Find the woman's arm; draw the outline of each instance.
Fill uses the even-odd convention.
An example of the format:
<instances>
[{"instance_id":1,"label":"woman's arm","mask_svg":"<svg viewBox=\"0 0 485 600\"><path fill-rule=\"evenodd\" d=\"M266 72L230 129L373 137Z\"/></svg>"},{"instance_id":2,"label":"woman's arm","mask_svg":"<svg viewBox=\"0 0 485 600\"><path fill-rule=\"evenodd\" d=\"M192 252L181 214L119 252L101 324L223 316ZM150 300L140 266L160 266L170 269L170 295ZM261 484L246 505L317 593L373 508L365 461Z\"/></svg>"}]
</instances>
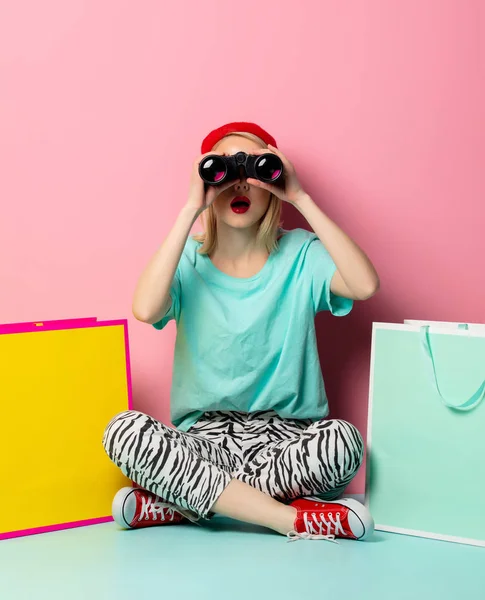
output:
<instances>
[{"instance_id":1,"label":"woman's arm","mask_svg":"<svg viewBox=\"0 0 485 600\"><path fill-rule=\"evenodd\" d=\"M334 222L320 209L308 194L303 193L298 197L292 203L305 218L329 253L338 268L331 281L331 291L336 295L357 300L364 300L369 298L377 292L380 284L378 275L372 263L359 246Z\"/></svg>"},{"instance_id":2,"label":"woman's arm","mask_svg":"<svg viewBox=\"0 0 485 600\"><path fill-rule=\"evenodd\" d=\"M135 291L132 308L135 318L143 322L153 324L162 319L170 308L171 304L171 299L169 294L173 279L187 239L194 223L198 216L197 209L188 204L181 211L173 227L159 249L151 259L140 277Z\"/></svg>"},{"instance_id":3,"label":"woman's arm","mask_svg":"<svg viewBox=\"0 0 485 600\"><path fill-rule=\"evenodd\" d=\"M199 216L203 212L213 203L217 196L234 184L234 181L216 187L210 186L206 189L198 171L200 160L209 153L205 153L198 157L193 164L188 199L166 239L152 258L139 279L135 292L132 307L133 313L136 319L149 324L157 323L164 317L171 306L170 290L177 267L192 227Z\"/></svg>"},{"instance_id":4,"label":"woman's arm","mask_svg":"<svg viewBox=\"0 0 485 600\"><path fill-rule=\"evenodd\" d=\"M375 269L370 260L354 241L341 230L315 203L312 199L303 189L298 179L294 166L281 151L272 145L268 145L269 150L281 157L285 170L285 189L264 183L256 179L247 179L250 184L270 191L282 200L293 204L306 219L329 253L337 267L331 282L331 292L339 296L357 300L364 300L375 294L379 288L379 278ZM268 150L259 150L255 154L263 154Z\"/></svg>"}]
</instances>

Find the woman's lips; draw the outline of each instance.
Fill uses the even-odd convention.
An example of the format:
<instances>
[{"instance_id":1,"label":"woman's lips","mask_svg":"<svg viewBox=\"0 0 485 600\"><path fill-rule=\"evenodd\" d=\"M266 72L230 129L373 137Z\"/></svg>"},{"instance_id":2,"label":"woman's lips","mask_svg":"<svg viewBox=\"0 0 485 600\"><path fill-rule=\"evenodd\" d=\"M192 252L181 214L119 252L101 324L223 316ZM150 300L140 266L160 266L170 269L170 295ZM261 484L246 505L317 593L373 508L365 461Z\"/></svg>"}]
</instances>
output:
<instances>
[{"instance_id":1,"label":"woman's lips","mask_svg":"<svg viewBox=\"0 0 485 600\"><path fill-rule=\"evenodd\" d=\"M250 207L251 203L247 197L243 196L239 196L234 198L231 202L231 208L235 214L242 214L248 211Z\"/></svg>"}]
</instances>

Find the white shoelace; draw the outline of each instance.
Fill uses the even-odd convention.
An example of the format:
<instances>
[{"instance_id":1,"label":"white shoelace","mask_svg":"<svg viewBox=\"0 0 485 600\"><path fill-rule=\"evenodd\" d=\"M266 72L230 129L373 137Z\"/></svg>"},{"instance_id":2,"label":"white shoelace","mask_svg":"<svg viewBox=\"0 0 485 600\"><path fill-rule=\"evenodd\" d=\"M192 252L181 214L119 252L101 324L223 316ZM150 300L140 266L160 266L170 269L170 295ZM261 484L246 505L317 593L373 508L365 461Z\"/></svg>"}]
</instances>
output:
<instances>
[{"instance_id":1,"label":"white shoelace","mask_svg":"<svg viewBox=\"0 0 485 600\"><path fill-rule=\"evenodd\" d=\"M168 520L172 520L175 512L174 508L168 504L153 500L149 497L147 498L142 494L142 506L138 520L140 521L145 520L159 520L164 522L168 516Z\"/></svg>"},{"instance_id":2,"label":"white shoelace","mask_svg":"<svg viewBox=\"0 0 485 600\"><path fill-rule=\"evenodd\" d=\"M342 526L340 518L340 512L336 512L334 517L332 513L327 513L328 520L325 519L325 513L314 513L303 512L303 518L306 531L301 533L294 531L290 531L287 535L289 541L296 541L300 539L323 540L330 541L338 544L335 538L338 534L345 536L346 534Z\"/></svg>"},{"instance_id":3,"label":"white shoelace","mask_svg":"<svg viewBox=\"0 0 485 600\"><path fill-rule=\"evenodd\" d=\"M291 542L296 541L300 539L309 540L322 540L329 541L333 543L339 544L334 535L328 535L310 534L306 532L300 533L295 531L291 531L287 534L288 540L286 541Z\"/></svg>"},{"instance_id":4,"label":"white shoelace","mask_svg":"<svg viewBox=\"0 0 485 600\"><path fill-rule=\"evenodd\" d=\"M165 520L172 521L175 513L178 513L182 515L188 520L195 524L198 524L199 517L194 513L188 510L183 509L172 504L155 500L149 497L147 498L142 494L142 505L138 521L147 520L160 520L161 522L165 522Z\"/></svg>"}]
</instances>

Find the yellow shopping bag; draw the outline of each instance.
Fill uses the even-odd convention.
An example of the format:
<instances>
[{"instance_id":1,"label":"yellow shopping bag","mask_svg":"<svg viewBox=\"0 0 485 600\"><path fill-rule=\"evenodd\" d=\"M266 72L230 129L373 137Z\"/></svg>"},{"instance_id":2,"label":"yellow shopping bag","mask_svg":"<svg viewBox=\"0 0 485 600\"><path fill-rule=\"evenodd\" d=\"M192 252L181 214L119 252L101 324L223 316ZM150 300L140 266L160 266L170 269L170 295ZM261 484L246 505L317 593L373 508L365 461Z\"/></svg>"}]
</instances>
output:
<instances>
[{"instance_id":1,"label":"yellow shopping bag","mask_svg":"<svg viewBox=\"0 0 485 600\"><path fill-rule=\"evenodd\" d=\"M95 318L17 324L0 326L0 397L1 401L0 448L3 464L0 492L0 539L111 520L111 500L117 489L127 484L127 480L105 454L101 443L104 429L113 416L131 406L131 389L127 325L126 321L97 322Z\"/></svg>"}]
</instances>

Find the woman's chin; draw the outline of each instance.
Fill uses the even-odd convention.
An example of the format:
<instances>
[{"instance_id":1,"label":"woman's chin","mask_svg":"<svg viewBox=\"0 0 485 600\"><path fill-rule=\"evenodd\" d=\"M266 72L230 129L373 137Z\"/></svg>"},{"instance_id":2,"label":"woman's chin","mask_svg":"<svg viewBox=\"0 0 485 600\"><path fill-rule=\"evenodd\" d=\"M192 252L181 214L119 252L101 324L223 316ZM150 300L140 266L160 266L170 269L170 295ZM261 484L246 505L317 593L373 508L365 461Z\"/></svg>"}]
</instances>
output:
<instances>
[{"instance_id":1,"label":"woman's chin","mask_svg":"<svg viewBox=\"0 0 485 600\"><path fill-rule=\"evenodd\" d=\"M246 214L232 215L227 215L223 220L225 224L229 227L236 229L245 229L254 226L258 221L253 218L255 217L250 215Z\"/></svg>"}]
</instances>

